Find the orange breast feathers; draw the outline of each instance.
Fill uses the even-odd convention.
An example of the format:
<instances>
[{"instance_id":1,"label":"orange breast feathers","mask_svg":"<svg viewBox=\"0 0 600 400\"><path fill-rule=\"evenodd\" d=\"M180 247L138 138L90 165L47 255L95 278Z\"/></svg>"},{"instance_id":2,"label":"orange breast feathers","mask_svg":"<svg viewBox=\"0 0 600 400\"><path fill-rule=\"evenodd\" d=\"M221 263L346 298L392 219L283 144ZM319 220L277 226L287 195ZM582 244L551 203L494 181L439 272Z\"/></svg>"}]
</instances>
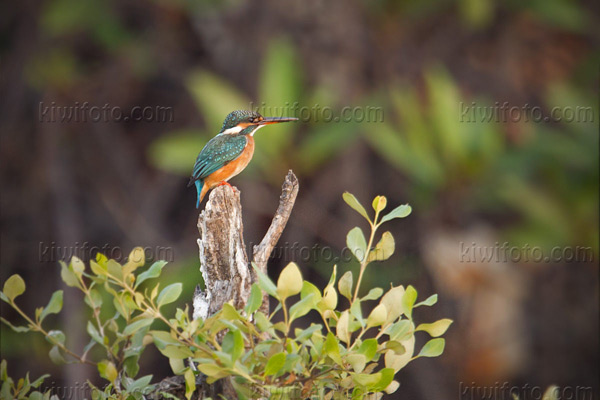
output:
<instances>
[{"instance_id":1,"label":"orange breast feathers","mask_svg":"<svg viewBox=\"0 0 600 400\"><path fill-rule=\"evenodd\" d=\"M246 135L247 143L242 153L234 160L228 163L222 168L216 171L204 179L204 184L207 189L211 189L223 181L227 181L238 174L246 168L253 156L255 146L253 137L249 135Z\"/></svg>"}]
</instances>

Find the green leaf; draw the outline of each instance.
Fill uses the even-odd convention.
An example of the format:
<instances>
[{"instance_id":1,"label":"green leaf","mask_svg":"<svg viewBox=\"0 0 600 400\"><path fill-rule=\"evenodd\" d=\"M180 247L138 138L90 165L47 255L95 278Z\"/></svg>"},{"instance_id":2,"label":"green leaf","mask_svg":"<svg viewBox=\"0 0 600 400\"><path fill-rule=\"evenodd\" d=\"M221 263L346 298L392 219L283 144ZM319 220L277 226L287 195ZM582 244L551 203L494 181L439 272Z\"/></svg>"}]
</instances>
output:
<instances>
[{"instance_id":1,"label":"green leaf","mask_svg":"<svg viewBox=\"0 0 600 400\"><path fill-rule=\"evenodd\" d=\"M49 331L46 337L46 340L50 342L50 343L54 345L59 344L64 345L65 341L65 336L63 332L59 330L52 330L50 331Z\"/></svg>"},{"instance_id":2,"label":"green leaf","mask_svg":"<svg viewBox=\"0 0 600 400\"><path fill-rule=\"evenodd\" d=\"M123 365L123 369L128 376L132 377L136 376L139 371L139 362L138 364L140 352L137 354L131 355L124 360Z\"/></svg>"},{"instance_id":3,"label":"green leaf","mask_svg":"<svg viewBox=\"0 0 600 400\"><path fill-rule=\"evenodd\" d=\"M259 311L255 315L256 326L258 327L261 332L266 332L270 329L272 328L272 324L269 320L263 313Z\"/></svg>"},{"instance_id":4,"label":"green leaf","mask_svg":"<svg viewBox=\"0 0 600 400\"><path fill-rule=\"evenodd\" d=\"M343 342L349 344L350 340L349 325L349 313L347 309L346 311L342 312L337 322L336 330L336 334L339 339Z\"/></svg>"},{"instance_id":5,"label":"green leaf","mask_svg":"<svg viewBox=\"0 0 600 400\"><path fill-rule=\"evenodd\" d=\"M400 385L401 384L397 381L392 381L388 387L386 387L385 391L387 394L391 394L395 392L396 392Z\"/></svg>"},{"instance_id":6,"label":"green leaf","mask_svg":"<svg viewBox=\"0 0 600 400\"><path fill-rule=\"evenodd\" d=\"M393 380L395 373L395 371L391 368L384 368L379 371L381 375L380 379L374 386L370 387L373 392L380 392L386 389L390 384Z\"/></svg>"},{"instance_id":7,"label":"green leaf","mask_svg":"<svg viewBox=\"0 0 600 400\"><path fill-rule=\"evenodd\" d=\"M365 356L366 355L354 353L356 354L351 354L346 357L346 361L351 365L355 373L360 373L364 370L367 360Z\"/></svg>"},{"instance_id":8,"label":"green leaf","mask_svg":"<svg viewBox=\"0 0 600 400\"><path fill-rule=\"evenodd\" d=\"M384 196L376 196L373 201L372 203L372 207L376 212L380 212L384 210L387 204L387 198Z\"/></svg>"},{"instance_id":9,"label":"green leaf","mask_svg":"<svg viewBox=\"0 0 600 400\"><path fill-rule=\"evenodd\" d=\"M113 362L106 360L102 360L104 361L99 362L97 367L100 375L102 378L106 379L112 383L113 382L117 379L118 374L117 370Z\"/></svg>"},{"instance_id":10,"label":"green leaf","mask_svg":"<svg viewBox=\"0 0 600 400\"><path fill-rule=\"evenodd\" d=\"M338 287L340 294L341 294L349 300L353 299L352 298L353 276L351 271L346 271L348 272L344 273L338 282Z\"/></svg>"},{"instance_id":11,"label":"green leaf","mask_svg":"<svg viewBox=\"0 0 600 400\"><path fill-rule=\"evenodd\" d=\"M15 326L13 325L8 321L2 317L0 317L0 321L7 325L8 326L14 331L18 333L22 333L30 331L30 328L22 326Z\"/></svg>"},{"instance_id":12,"label":"green leaf","mask_svg":"<svg viewBox=\"0 0 600 400\"><path fill-rule=\"evenodd\" d=\"M118 280L123 280L123 269L121 265L117 262L115 260L109 259L106 264L107 266L107 270L109 274L110 275Z\"/></svg>"},{"instance_id":13,"label":"green leaf","mask_svg":"<svg viewBox=\"0 0 600 400\"><path fill-rule=\"evenodd\" d=\"M357 373L352 375L352 379L357 385L362 386L366 388L370 391L371 387L375 385L380 381L382 377L382 373L368 374L361 374Z\"/></svg>"},{"instance_id":14,"label":"green leaf","mask_svg":"<svg viewBox=\"0 0 600 400\"><path fill-rule=\"evenodd\" d=\"M154 318L145 318L138 320L126 326L123 332L123 335L128 336L132 335L141 329L150 325L151 325L154 320Z\"/></svg>"},{"instance_id":15,"label":"green leaf","mask_svg":"<svg viewBox=\"0 0 600 400\"><path fill-rule=\"evenodd\" d=\"M277 284L277 292L282 300L284 300L289 297L297 294L301 292L303 284L302 276L298 267L294 262L290 262L282 271L278 279Z\"/></svg>"},{"instance_id":16,"label":"green leaf","mask_svg":"<svg viewBox=\"0 0 600 400\"><path fill-rule=\"evenodd\" d=\"M99 252L97 253L96 254L96 262L100 265L104 267L108 260L108 258L103 254Z\"/></svg>"},{"instance_id":17,"label":"green leaf","mask_svg":"<svg viewBox=\"0 0 600 400\"><path fill-rule=\"evenodd\" d=\"M410 284L406 289L404 294L402 298L402 304L405 313L408 318L412 318L412 310L414 305L417 298L417 292L415 288Z\"/></svg>"},{"instance_id":18,"label":"green leaf","mask_svg":"<svg viewBox=\"0 0 600 400\"><path fill-rule=\"evenodd\" d=\"M107 274L108 273L106 268L100 264L97 263L92 260L91 262L90 260L90 266L93 273L98 276L106 276Z\"/></svg>"},{"instance_id":19,"label":"green leaf","mask_svg":"<svg viewBox=\"0 0 600 400\"><path fill-rule=\"evenodd\" d=\"M405 354L406 350L404 346L398 341L392 340L388 340L390 341L385 342L385 349L393 351L396 355L400 355Z\"/></svg>"},{"instance_id":20,"label":"green leaf","mask_svg":"<svg viewBox=\"0 0 600 400\"><path fill-rule=\"evenodd\" d=\"M330 279L327 286L333 286L336 280L337 274L337 265L334 265L333 268L332 273L330 277Z\"/></svg>"},{"instance_id":21,"label":"green leaf","mask_svg":"<svg viewBox=\"0 0 600 400\"><path fill-rule=\"evenodd\" d=\"M209 377L218 377L223 375L224 371L224 369L217 365L215 364L201 363L197 365L197 369L201 372Z\"/></svg>"},{"instance_id":22,"label":"green leaf","mask_svg":"<svg viewBox=\"0 0 600 400\"><path fill-rule=\"evenodd\" d=\"M316 306L316 300L314 294L310 294L303 298L292 306L290 307L289 311L290 319L290 323L297 318L299 318L305 315Z\"/></svg>"},{"instance_id":23,"label":"green leaf","mask_svg":"<svg viewBox=\"0 0 600 400\"><path fill-rule=\"evenodd\" d=\"M172 337L171 333L166 331L150 331L149 333L152 337L155 345L159 350L164 348L168 345L177 345L180 343L176 339Z\"/></svg>"},{"instance_id":24,"label":"green leaf","mask_svg":"<svg viewBox=\"0 0 600 400\"><path fill-rule=\"evenodd\" d=\"M135 391L141 392L149 386L151 381L153 377L153 375L147 375L142 377L141 377L131 383L127 388L128 391L133 392L137 392Z\"/></svg>"},{"instance_id":25,"label":"green leaf","mask_svg":"<svg viewBox=\"0 0 600 400\"><path fill-rule=\"evenodd\" d=\"M404 313L404 308L402 305L402 301L405 293L405 289L401 286L397 286L390 289L383 297L380 302L385 305L388 312L388 317L386 321L388 323L395 321L398 317Z\"/></svg>"},{"instance_id":26,"label":"green leaf","mask_svg":"<svg viewBox=\"0 0 600 400\"><path fill-rule=\"evenodd\" d=\"M438 297L438 296L439 295L436 294L432 295L425 300L414 305L413 308L415 308L421 306L432 306L437 303Z\"/></svg>"},{"instance_id":27,"label":"green leaf","mask_svg":"<svg viewBox=\"0 0 600 400\"><path fill-rule=\"evenodd\" d=\"M308 281L304 281L303 283L303 287L301 291L301 298L304 298L310 295L313 295L315 299L315 302L318 302L322 297L320 290L314 285Z\"/></svg>"},{"instance_id":28,"label":"green leaf","mask_svg":"<svg viewBox=\"0 0 600 400\"><path fill-rule=\"evenodd\" d=\"M162 290L158 296L157 301L157 306L160 307L164 305L172 303L178 299L182 291L182 283L175 283L166 287Z\"/></svg>"},{"instance_id":29,"label":"green leaf","mask_svg":"<svg viewBox=\"0 0 600 400\"><path fill-rule=\"evenodd\" d=\"M372 327L382 325L386 321L388 314L385 304L380 303L377 307L375 307L369 315L367 319L367 327Z\"/></svg>"},{"instance_id":30,"label":"green leaf","mask_svg":"<svg viewBox=\"0 0 600 400\"><path fill-rule=\"evenodd\" d=\"M418 357L436 357L440 356L443 352L445 345L445 340L442 338L436 338L432 339L425 344L417 356Z\"/></svg>"},{"instance_id":31,"label":"green leaf","mask_svg":"<svg viewBox=\"0 0 600 400\"><path fill-rule=\"evenodd\" d=\"M416 331L424 331L428 333L433 337L438 337L444 334L452 323L453 321L449 319L441 319L435 322L427 324L428 323L421 324L417 326Z\"/></svg>"},{"instance_id":32,"label":"green leaf","mask_svg":"<svg viewBox=\"0 0 600 400\"><path fill-rule=\"evenodd\" d=\"M43 310L40 316L40 322L43 321L46 316L50 314L55 314L60 312L62 308L63 304L63 290L59 290L54 292L47 306Z\"/></svg>"},{"instance_id":33,"label":"green leaf","mask_svg":"<svg viewBox=\"0 0 600 400\"><path fill-rule=\"evenodd\" d=\"M184 374L186 390L185 393L186 399L191 400L193 394L196 390L196 387L195 376L192 370L191 369L187 369Z\"/></svg>"},{"instance_id":34,"label":"green leaf","mask_svg":"<svg viewBox=\"0 0 600 400\"><path fill-rule=\"evenodd\" d=\"M361 299L356 299L352 304L350 308L350 312L352 315L360 324L363 328L365 325L365 321L362 315Z\"/></svg>"},{"instance_id":35,"label":"green leaf","mask_svg":"<svg viewBox=\"0 0 600 400\"><path fill-rule=\"evenodd\" d=\"M49 353L49 356L52 362L58 365L61 365L66 363L65 359L59 347L55 345L56 346L53 346Z\"/></svg>"},{"instance_id":36,"label":"green leaf","mask_svg":"<svg viewBox=\"0 0 600 400\"><path fill-rule=\"evenodd\" d=\"M339 344L337 339L332 332L328 332L325 342L324 347L324 351L326 355L327 355L339 365L343 365L343 363L340 354Z\"/></svg>"},{"instance_id":37,"label":"green leaf","mask_svg":"<svg viewBox=\"0 0 600 400\"><path fill-rule=\"evenodd\" d=\"M8 378L7 365L7 361L4 359L3 358L0 362L0 381L5 382Z\"/></svg>"},{"instance_id":38,"label":"green leaf","mask_svg":"<svg viewBox=\"0 0 600 400\"><path fill-rule=\"evenodd\" d=\"M167 263L167 261L160 260L153 263L151 267L147 270L143 272L138 275L136 280L135 287L136 288L142 283L146 280L159 277L162 271L162 269Z\"/></svg>"},{"instance_id":39,"label":"green leaf","mask_svg":"<svg viewBox=\"0 0 600 400\"><path fill-rule=\"evenodd\" d=\"M50 374L44 374L32 382L31 383L31 387L36 388L37 388L42 384L45 379L51 376Z\"/></svg>"},{"instance_id":40,"label":"green leaf","mask_svg":"<svg viewBox=\"0 0 600 400\"><path fill-rule=\"evenodd\" d=\"M359 347L358 352L358 353L363 354L366 358L367 362L372 360L375 356L378 348L378 344L377 339L373 338L370 338L363 341Z\"/></svg>"},{"instance_id":41,"label":"green leaf","mask_svg":"<svg viewBox=\"0 0 600 400\"><path fill-rule=\"evenodd\" d=\"M246 305L245 309L246 315L250 315L256 311L262 304L263 295L261 290L257 283L253 283L251 288L251 292Z\"/></svg>"},{"instance_id":42,"label":"green leaf","mask_svg":"<svg viewBox=\"0 0 600 400\"><path fill-rule=\"evenodd\" d=\"M389 213L382 218L380 223L383 223L395 218L404 218L410 214L412 210L411 206L407 204L403 205L401 205L397 207Z\"/></svg>"},{"instance_id":43,"label":"green leaf","mask_svg":"<svg viewBox=\"0 0 600 400\"><path fill-rule=\"evenodd\" d=\"M363 261L367 254L367 243L364 235L362 231L359 227L355 227L348 233L346 242L348 247L360 263Z\"/></svg>"},{"instance_id":44,"label":"green leaf","mask_svg":"<svg viewBox=\"0 0 600 400\"><path fill-rule=\"evenodd\" d=\"M226 302L223 306L222 310L222 314L221 318L229 321L240 320L244 319L232 304Z\"/></svg>"},{"instance_id":45,"label":"green leaf","mask_svg":"<svg viewBox=\"0 0 600 400\"><path fill-rule=\"evenodd\" d=\"M23 279L17 274L15 274L10 277L6 281L3 288L3 292L6 296L11 302L17 297L23 293L24 293L26 287Z\"/></svg>"},{"instance_id":46,"label":"green leaf","mask_svg":"<svg viewBox=\"0 0 600 400\"><path fill-rule=\"evenodd\" d=\"M61 261L60 263L61 267L61 277L65 284L70 287L79 287L79 281L76 275L73 271L71 267L70 267L65 263Z\"/></svg>"},{"instance_id":47,"label":"green leaf","mask_svg":"<svg viewBox=\"0 0 600 400\"><path fill-rule=\"evenodd\" d=\"M367 295L362 298L363 301L372 300L376 300L379 298L380 298L383 293L383 289L381 288L372 288L368 293Z\"/></svg>"},{"instance_id":48,"label":"green leaf","mask_svg":"<svg viewBox=\"0 0 600 400\"><path fill-rule=\"evenodd\" d=\"M169 358L169 363L172 370L175 375L182 375L184 372L186 368L184 361L181 359Z\"/></svg>"},{"instance_id":49,"label":"green leaf","mask_svg":"<svg viewBox=\"0 0 600 400\"><path fill-rule=\"evenodd\" d=\"M241 333L238 329L234 331L229 331L225 336L223 340L222 347L222 351L227 353L231 355L232 362L235 362L244 352L244 341Z\"/></svg>"},{"instance_id":50,"label":"green leaf","mask_svg":"<svg viewBox=\"0 0 600 400\"><path fill-rule=\"evenodd\" d=\"M252 262L252 265L257 274L258 278L258 283L261 289L263 290L273 297L278 298L277 292L277 288L270 278L265 274Z\"/></svg>"},{"instance_id":51,"label":"green leaf","mask_svg":"<svg viewBox=\"0 0 600 400\"><path fill-rule=\"evenodd\" d=\"M81 276L85 270L85 265L82 260L75 256L74 255L71 259L71 266L74 273L79 277L81 277Z\"/></svg>"},{"instance_id":52,"label":"green leaf","mask_svg":"<svg viewBox=\"0 0 600 400\"><path fill-rule=\"evenodd\" d=\"M42 393L38 391L33 391L35 392L31 392L28 396L28 399L31 400L43 400L43 395Z\"/></svg>"},{"instance_id":53,"label":"green leaf","mask_svg":"<svg viewBox=\"0 0 600 400\"><path fill-rule=\"evenodd\" d=\"M277 353L270 357L265 367L264 375L267 376L276 375L280 370L283 366L285 362L285 353L281 352Z\"/></svg>"},{"instance_id":54,"label":"green leaf","mask_svg":"<svg viewBox=\"0 0 600 400\"><path fill-rule=\"evenodd\" d=\"M103 301L102 296L99 291L94 289L90 289L89 292L89 296L86 296L84 300L89 307L94 308L99 308L102 304Z\"/></svg>"},{"instance_id":55,"label":"green leaf","mask_svg":"<svg viewBox=\"0 0 600 400\"><path fill-rule=\"evenodd\" d=\"M388 259L394 253L395 249L395 242L393 237L391 233L388 231L384 232L380 240L377 244L375 248L370 251L368 257L367 262L375 261L384 261Z\"/></svg>"},{"instance_id":56,"label":"green leaf","mask_svg":"<svg viewBox=\"0 0 600 400\"><path fill-rule=\"evenodd\" d=\"M296 329L295 333L296 335L296 340L299 342L303 342L303 340L307 339L312 336L315 332L319 331L323 328L321 324L317 324L311 323L311 326L305 329Z\"/></svg>"},{"instance_id":57,"label":"green leaf","mask_svg":"<svg viewBox=\"0 0 600 400\"><path fill-rule=\"evenodd\" d=\"M168 345L161 349L159 347L159 351L168 358L183 359L194 356L190 349L184 346L180 345Z\"/></svg>"},{"instance_id":58,"label":"green leaf","mask_svg":"<svg viewBox=\"0 0 600 400\"><path fill-rule=\"evenodd\" d=\"M104 345L104 341L102 337L96 328L91 321L88 321L86 329L91 338L98 343L102 345Z\"/></svg>"},{"instance_id":59,"label":"green leaf","mask_svg":"<svg viewBox=\"0 0 600 400\"><path fill-rule=\"evenodd\" d=\"M329 310L334 310L337 305L338 298L337 293L333 285L329 285L324 289L324 294L320 301L317 304L318 309L322 312Z\"/></svg>"},{"instance_id":60,"label":"green leaf","mask_svg":"<svg viewBox=\"0 0 600 400\"><path fill-rule=\"evenodd\" d=\"M387 328L385 333L389 335L390 339L391 340L405 341L410 335L413 335L412 328L413 330L414 326L411 321L406 319L402 319Z\"/></svg>"},{"instance_id":61,"label":"green leaf","mask_svg":"<svg viewBox=\"0 0 600 400\"><path fill-rule=\"evenodd\" d=\"M360 214L368 221L370 221L370 219L365 209L356 198L354 195L346 191L343 195L343 200L352 208Z\"/></svg>"},{"instance_id":62,"label":"green leaf","mask_svg":"<svg viewBox=\"0 0 600 400\"><path fill-rule=\"evenodd\" d=\"M284 374L291 371L295 368L298 363L302 361L302 357L300 355L296 354L288 354L287 353L285 362L281 370Z\"/></svg>"}]
</instances>

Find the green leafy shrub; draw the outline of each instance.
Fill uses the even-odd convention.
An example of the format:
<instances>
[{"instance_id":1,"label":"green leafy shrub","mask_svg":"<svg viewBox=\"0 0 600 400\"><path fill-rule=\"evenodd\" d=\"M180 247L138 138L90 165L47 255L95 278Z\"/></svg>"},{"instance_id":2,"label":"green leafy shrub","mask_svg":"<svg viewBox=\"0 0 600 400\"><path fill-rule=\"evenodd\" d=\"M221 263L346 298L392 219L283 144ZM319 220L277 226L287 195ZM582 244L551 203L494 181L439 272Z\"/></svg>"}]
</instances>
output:
<instances>
[{"instance_id":1,"label":"green leafy shrub","mask_svg":"<svg viewBox=\"0 0 600 400\"><path fill-rule=\"evenodd\" d=\"M17 399L46 400L58 400L58 396L52 396L50 391L40 392L42 391L37 390L43 382L49 375L47 374L40 377L32 381L30 380L29 373L27 373L25 378L21 378L16 382L8 376L7 365L6 360L2 360L0 364L0 380L2 383L0 390L0 399Z\"/></svg>"},{"instance_id":2,"label":"green leafy shrub","mask_svg":"<svg viewBox=\"0 0 600 400\"><path fill-rule=\"evenodd\" d=\"M2 321L18 332L36 331L42 333L52 345L50 356L54 362L82 362L96 365L99 373L109 383L103 391L89 383L95 399L141 399L144 393L155 390L151 375L137 378L140 357L145 347L152 343L168 359L174 373L185 377L187 399L191 397L196 388L196 376L204 373L209 384L228 377L240 398L344 398L361 399L368 394L393 393L399 386L394 374L418 357L436 357L442 354L446 342L441 337L453 321L444 319L431 323L415 324L412 311L419 306L433 306L437 301L437 294L417 303L417 290L411 286L391 286L388 290L373 288L361 297L361 281L368 266L373 262L386 260L394 253L395 245L391 232L384 232L376 243L377 232L383 223L410 215L411 207L404 204L383 215L387 200L382 195L373 199L374 218L370 217L366 210L352 194L344 193L344 200L369 222L370 232L367 239L361 228L355 227L347 234L347 246L360 263L360 270L355 284L353 275L349 270L338 279L335 265L328 285L322 290L304 280L296 263L290 263L281 273L276 283L257 269L258 282L253 285L245 310L237 310L230 304L225 304L221 311L205 320L190 320L188 307L177 309L174 317L166 318L160 308L177 300L183 288L179 282L160 289L159 283L148 286L148 280L158 278L166 262L160 260L139 274L138 269L144 266L144 254L141 248L134 248L124 266L99 254L87 269L82 261L74 257L69 265L61 262L61 276L66 285L79 289L92 312L86 328L91 339L81 355L67 348L64 332L44 328L42 324L47 315L60 312L62 305L62 291L55 291L47 306L36 309L35 318L30 318L17 306L15 299L25 291L25 284L19 275L12 275L5 283L0 298L14 308L28 324L16 327L2 318ZM259 311L264 290L279 303L269 316ZM415 334L420 331L427 333L432 338L415 353ZM296 328L310 312L319 315L322 323L311 323L309 327ZM102 348L101 357L92 361L90 350L95 347ZM339 307L338 294L347 299L347 308ZM164 329L151 329L154 321L161 321Z\"/></svg>"}]
</instances>

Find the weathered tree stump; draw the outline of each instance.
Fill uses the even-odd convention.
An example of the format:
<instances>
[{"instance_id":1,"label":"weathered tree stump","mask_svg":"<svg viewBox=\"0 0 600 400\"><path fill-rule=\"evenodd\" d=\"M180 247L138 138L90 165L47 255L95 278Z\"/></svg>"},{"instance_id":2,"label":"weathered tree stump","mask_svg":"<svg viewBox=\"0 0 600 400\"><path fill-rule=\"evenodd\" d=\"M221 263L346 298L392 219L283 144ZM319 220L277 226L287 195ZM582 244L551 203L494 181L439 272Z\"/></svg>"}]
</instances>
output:
<instances>
[{"instance_id":1,"label":"weathered tree stump","mask_svg":"<svg viewBox=\"0 0 600 400\"><path fill-rule=\"evenodd\" d=\"M221 310L224 304L232 300L236 309L243 309L249 299L252 284L257 281L257 276L247 256L243 233L242 211L239 191L229 186L219 186L212 191L204 209L199 215L198 226L200 236L198 240L200 268L205 285L204 291L197 287L193 300L193 319L206 318ZM253 248L252 262L262 272L267 273L267 262L287 223L298 193L299 185L297 178L290 169L284 181L279 204L270 226L260 244ZM209 385L200 378L197 383L199 400L206 397L218 398L219 394L228 399L238 398L229 381L225 379ZM269 315L269 298L265 293L260 310Z\"/></svg>"},{"instance_id":2,"label":"weathered tree stump","mask_svg":"<svg viewBox=\"0 0 600 400\"><path fill-rule=\"evenodd\" d=\"M205 284L205 290L197 289L193 301L193 319L209 317L221 309L226 302L233 300L233 306L243 310L249 297L252 284L258 280L247 255L243 235L242 211L239 191L229 186L219 186L212 191L204 210L199 214L198 225L200 236L198 240L200 264L200 268ZM254 247L252 261L262 272L267 273L267 262L287 223L297 196L299 185L297 178L290 169L284 181L279 205L270 226L260 244ZM264 296L261 310L268 312L268 295Z\"/></svg>"}]
</instances>

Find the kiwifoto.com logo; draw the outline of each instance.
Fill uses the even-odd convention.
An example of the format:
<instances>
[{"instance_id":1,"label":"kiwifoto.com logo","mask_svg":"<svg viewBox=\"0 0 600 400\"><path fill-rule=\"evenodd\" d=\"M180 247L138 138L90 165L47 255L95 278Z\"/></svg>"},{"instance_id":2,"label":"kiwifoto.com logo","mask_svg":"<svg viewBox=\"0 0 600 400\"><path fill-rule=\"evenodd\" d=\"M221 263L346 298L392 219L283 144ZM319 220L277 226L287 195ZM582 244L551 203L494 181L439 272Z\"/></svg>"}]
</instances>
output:
<instances>
[{"instance_id":1,"label":"kiwifoto.com logo","mask_svg":"<svg viewBox=\"0 0 600 400\"><path fill-rule=\"evenodd\" d=\"M555 123L559 122L568 123L592 123L596 121L595 111L593 107L588 105L557 106L546 109L539 106L532 106L527 103L523 105L514 105L507 102L496 102L491 105L482 105L475 102L467 103L459 102L459 122L464 123L507 123L514 122Z\"/></svg>"},{"instance_id":2,"label":"kiwifoto.com logo","mask_svg":"<svg viewBox=\"0 0 600 400\"><path fill-rule=\"evenodd\" d=\"M95 105L88 102L76 102L70 105L61 105L54 102L48 103L40 102L38 110L38 121L41 123L86 123L131 122L149 122L170 123L174 122L174 107L158 105L134 106L127 109L107 103L100 105Z\"/></svg>"}]
</instances>

